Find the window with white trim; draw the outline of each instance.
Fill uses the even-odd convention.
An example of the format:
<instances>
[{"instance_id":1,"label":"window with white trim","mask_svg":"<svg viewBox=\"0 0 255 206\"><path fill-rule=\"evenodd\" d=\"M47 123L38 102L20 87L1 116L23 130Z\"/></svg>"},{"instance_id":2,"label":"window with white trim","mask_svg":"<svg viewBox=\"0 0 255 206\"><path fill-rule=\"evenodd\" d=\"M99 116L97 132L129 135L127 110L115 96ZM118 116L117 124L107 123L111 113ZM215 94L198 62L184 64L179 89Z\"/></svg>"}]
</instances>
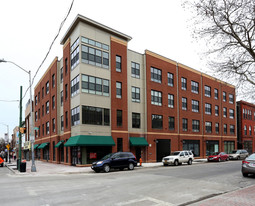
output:
<instances>
[{"instance_id":1,"label":"window with white trim","mask_svg":"<svg viewBox=\"0 0 255 206\"><path fill-rule=\"evenodd\" d=\"M162 92L159 91L151 90L151 104L159 106L162 106Z\"/></svg>"}]
</instances>

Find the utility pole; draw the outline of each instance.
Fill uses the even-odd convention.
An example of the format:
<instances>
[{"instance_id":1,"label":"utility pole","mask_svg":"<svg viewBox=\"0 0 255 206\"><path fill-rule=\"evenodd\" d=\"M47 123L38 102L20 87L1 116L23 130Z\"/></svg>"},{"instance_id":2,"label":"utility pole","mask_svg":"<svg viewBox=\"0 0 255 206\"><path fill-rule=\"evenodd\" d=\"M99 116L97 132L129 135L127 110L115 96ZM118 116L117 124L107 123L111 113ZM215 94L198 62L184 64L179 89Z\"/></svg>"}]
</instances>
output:
<instances>
[{"instance_id":1,"label":"utility pole","mask_svg":"<svg viewBox=\"0 0 255 206\"><path fill-rule=\"evenodd\" d=\"M21 154L21 134L20 129L22 126L22 86L20 86L20 112L19 127L19 152L18 165L18 169L20 172Z\"/></svg>"}]
</instances>

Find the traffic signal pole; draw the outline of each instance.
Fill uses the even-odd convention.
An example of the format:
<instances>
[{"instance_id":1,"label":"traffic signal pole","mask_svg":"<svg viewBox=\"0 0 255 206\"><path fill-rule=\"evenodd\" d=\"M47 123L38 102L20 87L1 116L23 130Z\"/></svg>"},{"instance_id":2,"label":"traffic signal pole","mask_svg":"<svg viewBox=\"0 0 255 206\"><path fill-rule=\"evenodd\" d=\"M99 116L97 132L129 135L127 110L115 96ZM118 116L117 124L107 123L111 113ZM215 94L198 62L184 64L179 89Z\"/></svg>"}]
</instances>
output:
<instances>
[{"instance_id":1,"label":"traffic signal pole","mask_svg":"<svg viewBox=\"0 0 255 206\"><path fill-rule=\"evenodd\" d=\"M20 86L20 112L19 127L19 152L18 163L17 167L18 165L18 170L20 171L21 155L21 133L20 129L22 126L22 86Z\"/></svg>"}]
</instances>

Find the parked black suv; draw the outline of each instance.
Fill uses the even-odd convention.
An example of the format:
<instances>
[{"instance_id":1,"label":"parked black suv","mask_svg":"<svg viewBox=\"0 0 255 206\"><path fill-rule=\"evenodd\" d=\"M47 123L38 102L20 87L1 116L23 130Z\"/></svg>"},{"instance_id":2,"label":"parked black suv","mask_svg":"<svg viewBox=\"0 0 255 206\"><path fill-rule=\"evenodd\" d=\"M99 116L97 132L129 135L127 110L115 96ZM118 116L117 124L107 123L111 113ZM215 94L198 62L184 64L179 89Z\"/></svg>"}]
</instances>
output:
<instances>
[{"instance_id":1,"label":"parked black suv","mask_svg":"<svg viewBox=\"0 0 255 206\"><path fill-rule=\"evenodd\" d=\"M116 169L114 168L122 170L125 168L128 168L129 170L133 170L136 165L137 167L137 161L135 156L130 152L118 152L116 153L112 153L107 155L100 160L92 163L91 169L92 169L96 172L104 171L105 172L109 172L111 168Z\"/></svg>"}]
</instances>

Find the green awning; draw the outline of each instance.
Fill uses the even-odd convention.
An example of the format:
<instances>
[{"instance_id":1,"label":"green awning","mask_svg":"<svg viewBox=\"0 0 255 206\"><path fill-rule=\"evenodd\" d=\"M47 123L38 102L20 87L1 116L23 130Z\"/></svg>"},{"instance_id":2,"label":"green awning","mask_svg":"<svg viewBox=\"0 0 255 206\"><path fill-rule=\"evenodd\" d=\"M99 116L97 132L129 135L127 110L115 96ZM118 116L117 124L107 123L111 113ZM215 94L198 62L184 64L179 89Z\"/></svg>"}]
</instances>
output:
<instances>
[{"instance_id":1,"label":"green awning","mask_svg":"<svg viewBox=\"0 0 255 206\"><path fill-rule=\"evenodd\" d=\"M36 148L41 144L35 144L34 147L34 149L38 149Z\"/></svg>"},{"instance_id":2,"label":"green awning","mask_svg":"<svg viewBox=\"0 0 255 206\"><path fill-rule=\"evenodd\" d=\"M130 145L133 146L148 146L149 145L147 141L144 137L131 137L129 138L130 142Z\"/></svg>"},{"instance_id":3,"label":"green awning","mask_svg":"<svg viewBox=\"0 0 255 206\"><path fill-rule=\"evenodd\" d=\"M64 140L62 140L58 142L55 146L55 148L58 148L63 144Z\"/></svg>"},{"instance_id":4,"label":"green awning","mask_svg":"<svg viewBox=\"0 0 255 206\"><path fill-rule=\"evenodd\" d=\"M67 142L66 142L64 146L66 147L75 146L114 146L115 144L114 140L113 140L112 136L99 136L83 135L79 135L77 136L73 136L69 138Z\"/></svg>"},{"instance_id":5,"label":"green awning","mask_svg":"<svg viewBox=\"0 0 255 206\"><path fill-rule=\"evenodd\" d=\"M50 143L48 142L44 142L46 143L42 143L38 148L39 149L43 149Z\"/></svg>"}]
</instances>

